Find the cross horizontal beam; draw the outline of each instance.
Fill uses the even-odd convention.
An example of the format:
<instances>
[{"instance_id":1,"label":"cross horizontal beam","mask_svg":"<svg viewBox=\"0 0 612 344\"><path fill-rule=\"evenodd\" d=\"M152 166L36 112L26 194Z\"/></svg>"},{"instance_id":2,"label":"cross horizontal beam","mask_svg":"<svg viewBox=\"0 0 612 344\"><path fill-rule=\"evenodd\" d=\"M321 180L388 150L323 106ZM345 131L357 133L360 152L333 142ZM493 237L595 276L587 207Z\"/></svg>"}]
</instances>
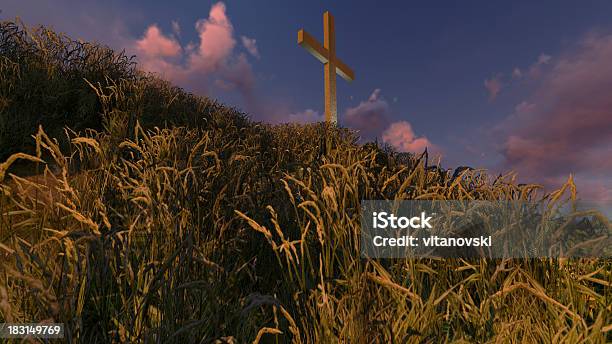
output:
<instances>
[{"instance_id":1,"label":"cross horizontal beam","mask_svg":"<svg viewBox=\"0 0 612 344\"><path fill-rule=\"evenodd\" d=\"M323 47L320 43L304 30L300 29L298 32L298 44L307 50L321 62L324 63L328 63L330 58L329 57L329 51ZM336 73L340 76L347 81L353 81L355 76L353 70L349 67L337 57L333 56L332 64L336 66Z\"/></svg>"}]
</instances>

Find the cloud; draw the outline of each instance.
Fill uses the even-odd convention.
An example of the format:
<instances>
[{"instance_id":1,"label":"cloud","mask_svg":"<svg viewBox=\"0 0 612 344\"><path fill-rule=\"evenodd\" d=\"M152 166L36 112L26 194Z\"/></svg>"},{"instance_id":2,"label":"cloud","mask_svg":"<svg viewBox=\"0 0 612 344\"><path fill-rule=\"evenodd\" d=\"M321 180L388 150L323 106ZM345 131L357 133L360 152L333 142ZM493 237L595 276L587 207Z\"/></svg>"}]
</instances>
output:
<instances>
[{"instance_id":1,"label":"cloud","mask_svg":"<svg viewBox=\"0 0 612 344\"><path fill-rule=\"evenodd\" d=\"M307 109L300 112L290 114L288 117L288 122L305 123L320 122L325 120L323 115L316 111L311 109Z\"/></svg>"},{"instance_id":2,"label":"cloud","mask_svg":"<svg viewBox=\"0 0 612 344\"><path fill-rule=\"evenodd\" d=\"M593 197L609 194L612 189L612 178L609 171L612 167L612 127L612 98L610 92L612 88L612 35L591 35L582 40L575 48L559 57L552 63L549 55L541 55L537 62L539 65L551 63L551 67L541 73L540 81L529 100L516 106L515 113L498 126L498 130L504 134L501 152L505 167L518 171L520 175L533 181L543 180L545 184L564 180L571 173L576 175L577 184L589 185L584 189ZM594 190L599 185L605 189Z\"/></svg>"},{"instance_id":3,"label":"cloud","mask_svg":"<svg viewBox=\"0 0 612 344\"><path fill-rule=\"evenodd\" d=\"M426 137L422 136L418 137L414 132L410 123L406 121L391 122L390 108L388 103L381 95L381 89L375 89L371 94L366 101L362 101L359 105L346 110L344 117L347 126L353 129L357 129L362 139L368 139L381 138L383 142L388 143L396 149L403 152L407 152L422 153L427 146L429 153L439 154L442 151Z\"/></svg>"},{"instance_id":4,"label":"cloud","mask_svg":"<svg viewBox=\"0 0 612 344\"><path fill-rule=\"evenodd\" d=\"M239 54L230 64L221 70L221 75L225 80L228 83L234 88L239 90L244 93L247 93L252 91L255 85L255 78L250 64L245 54Z\"/></svg>"},{"instance_id":5,"label":"cloud","mask_svg":"<svg viewBox=\"0 0 612 344\"><path fill-rule=\"evenodd\" d=\"M180 37L181 31L181 29L178 21L174 20L171 22L172 28L172 30L175 36Z\"/></svg>"},{"instance_id":6,"label":"cloud","mask_svg":"<svg viewBox=\"0 0 612 344\"><path fill-rule=\"evenodd\" d=\"M195 29L198 35L198 41L189 43L183 47L174 36L165 35L156 24L150 25L146 30L143 37L128 45L127 49L134 47L142 69L159 75L192 91L207 94L211 86L226 91L237 91L241 94L248 109L252 110L256 102L254 94L255 78L250 62L245 54L235 52L236 42L234 35L234 28L227 14L224 3L219 2L212 5L207 18L196 20ZM178 36L180 29L178 22L172 21L172 31Z\"/></svg>"},{"instance_id":7,"label":"cloud","mask_svg":"<svg viewBox=\"0 0 612 344\"><path fill-rule=\"evenodd\" d=\"M224 65L234 48L236 42L233 36L233 27L229 19L226 14L226 8L223 2L219 2L212 6L207 19L199 19L196 23L195 27L199 37L199 46L193 47L188 57L188 64L187 68L192 72L197 72L207 74L217 70Z\"/></svg>"},{"instance_id":8,"label":"cloud","mask_svg":"<svg viewBox=\"0 0 612 344\"><path fill-rule=\"evenodd\" d=\"M536 105L525 101L522 101L522 102L516 105L515 108L515 112L521 114L528 113L534 110Z\"/></svg>"},{"instance_id":9,"label":"cloud","mask_svg":"<svg viewBox=\"0 0 612 344\"><path fill-rule=\"evenodd\" d=\"M422 153L427 147L429 152L435 151L439 153L438 147L431 143L425 136L417 137L414 132L410 123L406 121L399 121L391 124L383 133L383 141L391 145L398 150L403 152Z\"/></svg>"},{"instance_id":10,"label":"cloud","mask_svg":"<svg viewBox=\"0 0 612 344\"><path fill-rule=\"evenodd\" d=\"M494 101L497 97L503 88L504 88L524 79L536 80L541 77L545 65L548 65L552 59L552 56L547 54L541 53L535 62L525 69L521 69L520 67L514 67L514 68L504 83L503 78L503 74L499 73L489 79L485 79L484 85L489 95L489 101Z\"/></svg>"},{"instance_id":11,"label":"cloud","mask_svg":"<svg viewBox=\"0 0 612 344\"><path fill-rule=\"evenodd\" d=\"M489 100L491 101L495 100L495 99L500 92L503 86L503 85L500 79L502 75L497 75L489 79L485 79L484 82L484 86L488 92L489 96Z\"/></svg>"},{"instance_id":12,"label":"cloud","mask_svg":"<svg viewBox=\"0 0 612 344\"><path fill-rule=\"evenodd\" d=\"M256 40L245 36L241 36L242 43L245 49L253 56L257 58L261 58L260 57L256 43Z\"/></svg>"},{"instance_id":13,"label":"cloud","mask_svg":"<svg viewBox=\"0 0 612 344\"><path fill-rule=\"evenodd\" d=\"M612 179L604 180L598 180L580 179L576 181L577 185L578 193L583 196L583 199L589 201L595 201L596 204L603 205L605 208L598 208L601 210L609 211L608 212L608 216L612 216L612 213L609 213L612 209ZM561 181L557 181L556 185L562 185Z\"/></svg>"},{"instance_id":14,"label":"cloud","mask_svg":"<svg viewBox=\"0 0 612 344\"><path fill-rule=\"evenodd\" d=\"M536 65L544 65L550 62L550 61L552 57L549 55L543 53L541 54L540 54L535 64Z\"/></svg>"},{"instance_id":15,"label":"cloud","mask_svg":"<svg viewBox=\"0 0 612 344\"><path fill-rule=\"evenodd\" d=\"M174 57L181 54L182 49L179 43L172 37L164 35L156 24L149 26L144 35L144 37L136 41L136 47L137 51L144 55L152 57Z\"/></svg>"},{"instance_id":16,"label":"cloud","mask_svg":"<svg viewBox=\"0 0 612 344\"><path fill-rule=\"evenodd\" d=\"M552 57L549 55L543 53L538 56L538 60L529 67L527 75L533 79L535 79L539 78L542 74L542 70L543 66L547 65L551 61Z\"/></svg>"},{"instance_id":17,"label":"cloud","mask_svg":"<svg viewBox=\"0 0 612 344\"><path fill-rule=\"evenodd\" d=\"M380 96L381 90L379 89L375 89L370 96L367 101L363 101L358 105L356 107L348 108L343 116L347 126L352 128L358 130L362 138L367 139L372 139L379 136L388 125L389 123L389 104Z\"/></svg>"},{"instance_id":18,"label":"cloud","mask_svg":"<svg viewBox=\"0 0 612 344\"><path fill-rule=\"evenodd\" d=\"M368 102L375 102L379 101L380 97L381 90L379 89L375 89L368 99Z\"/></svg>"},{"instance_id":19,"label":"cloud","mask_svg":"<svg viewBox=\"0 0 612 344\"><path fill-rule=\"evenodd\" d=\"M526 68L525 71L518 67L514 67L512 74L512 79L516 80L521 79L527 76L532 79L536 79L540 77L542 73L543 66L547 65L552 61L552 56L544 53L541 53L538 57L536 61Z\"/></svg>"},{"instance_id":20,"label":"cloud","mask_svg":"<svg viewBox=\"0 0 612 344\"><path fill-rule=\"evenodd\" d=\"M172 77L177 78L177 76L183 73L180 67L175 65L171 62L181 57L183 49L175 38L170 36L165 35L157 25L153 24L147 28L142 38L129 43L129 49L134 49L137 56L139 56L140 68L149 71L154 72L164 77Z\"/></svg>"}]
</instances>

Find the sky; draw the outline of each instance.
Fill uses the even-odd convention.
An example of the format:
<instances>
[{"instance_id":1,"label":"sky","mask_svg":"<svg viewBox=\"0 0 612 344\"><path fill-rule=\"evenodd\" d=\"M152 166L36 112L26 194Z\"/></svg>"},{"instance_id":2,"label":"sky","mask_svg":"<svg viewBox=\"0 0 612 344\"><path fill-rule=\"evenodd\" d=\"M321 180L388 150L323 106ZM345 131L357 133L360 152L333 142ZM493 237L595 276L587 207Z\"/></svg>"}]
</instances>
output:
<instances>
[{"instance_id":1,"label":"sky","mask_svg":"<svg viewBox=\"0 0 612 344\"><path fill-rule=\"evenodd\" d=\"M322 13L328 9L335 17L337 56L355 71L356 79L350 83L337 78L339 124L359 131L364 140L378 139L400 150L421 153L426 146L429 152L441 156L442 167L468 166L487 168L495 173L514 171L522 183L538 182L550 188L559 186L573 174L582 199L612 201L612 88L612 1L597 1L578 7L576 2L558 1L467 2L411 1L206 1L68 1L4 0L0 6L2 19L20 18L28 25L47 25L78 39L93 40L136 55L141 68L155 73L192 92L218 99L247 113L255 120L273 123L318 121L323 119L323 65L297 44L297 31L303 28L319 40L323 39Z\"/></svg>"}]
</instances>

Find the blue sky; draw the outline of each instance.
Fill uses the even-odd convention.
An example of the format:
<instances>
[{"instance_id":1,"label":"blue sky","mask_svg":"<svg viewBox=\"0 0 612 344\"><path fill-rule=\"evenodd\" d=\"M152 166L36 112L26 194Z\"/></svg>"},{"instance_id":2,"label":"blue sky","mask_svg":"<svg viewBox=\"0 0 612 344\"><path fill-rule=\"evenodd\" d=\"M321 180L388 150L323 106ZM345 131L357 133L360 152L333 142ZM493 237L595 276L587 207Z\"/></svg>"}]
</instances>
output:
<instances>
[{"instance_id":1,"label":"blue sky","mask_svg":"<svg viewBox=\"0 0 612 344\"><path fill-rule=\"evenodd\" d=\"M612 158L612 114L605 94L590 100L588 89L599 90L612 83L612 60L606 64L612 30L612 2L594 1L579 7L577 2L561 1L466 2L298 1L228 1L223 6L223 17L231 27L232 47L217 67L189 69L189 49L214 46L201 40L195 23L211 19L216 1L115 1L99 2L9 0L1 5L3 20L19 16L29 25L40 24L49 25L74 37L95 40L144 56L138 45L152 24L182 52L163 57L165 67L182 68L183 76L170 79L190 90L213 97L249 112L255 120L273 121L316 119L323 111L323 66L295 43L297 30L303 28L321 41L323 32L322 13L327 9L335 16L337 55L356 71L356 80L349 84L338 77L338 108L340 124L360 130L364 136L386 141L403 150L417 150L426 145L443 156L443 166L467 165L487 167L499 171L515 170L526 180L557 184L572 172L595 197L610 199L612 186L608 165L596 159ZM242 35L253 42L259 56L249 53L242 41ZM161 65L157 58L144 64L154 71ZM561 123L552 129L547 125L549 121Z\"/></svg>"}]
</instances>

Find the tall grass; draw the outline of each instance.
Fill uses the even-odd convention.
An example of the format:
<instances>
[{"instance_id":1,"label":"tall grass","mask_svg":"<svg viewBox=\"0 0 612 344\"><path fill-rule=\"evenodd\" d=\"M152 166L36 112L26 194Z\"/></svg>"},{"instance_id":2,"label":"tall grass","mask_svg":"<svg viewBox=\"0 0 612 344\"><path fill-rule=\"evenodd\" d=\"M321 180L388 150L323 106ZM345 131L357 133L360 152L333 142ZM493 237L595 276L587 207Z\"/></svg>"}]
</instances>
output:
<instances>
[{"instance_id":1,"label":"tall grass","mask_svg":"<svg viewBox=\"0 0 612 344\"><path fill-rule=\"evenodd\" d=\"M230 342L358 343L369 342L573 342L604 343L612 340L612 262L604 259L406 259L384 260L361 258L359 249L360 199L455 199L522 200L543 198L552 204L576 197L572 178L555 193L543 195L537 185L518 185L513 174L494 178L479 170L467 170L458 178L427 167L425 156L401 155L373 144L359 145L353 132L315 124L271 126L250 122L243 116L206 99L188 95L150 76L132 80L105 75L103 80L83 80L87 88L95 95L99 128L66 130L59 136L48 134L44 125L36 127L27 153L13 153L0 167L0 322L63 322L66 326L66 342L197 343ZM27 159L39 174L26 177L11 170L11 163ZM18 98L10 98L9 113L18 113ZM330 142L320 139L327 132Z\"/></svg>"},{"instance_id":2,"label":"tall grass","mask_svg":"<svg viewBox=\"0 0 612 344\"><path fill-rule=\"evenodd\" d=\"M110 130L115 136L122 138L126 131L133 132L135 121L139 120L144 127L185 125L192 126L217 125L210 122L212 113L226 113L228 116L216 116L217 120L244 122L244 116L209 99L194 96L152 75L136 70L134 58L101 45L75 40L44 27L29 28L20 23L0 22L0 159L6 159L13 153L24 151L32 152L33 142L30 137L41 124L50 136L59 139L62 147L66 147L63 133L65 125L76 131L89 129Z\"/></svg>"}]
</instances>

